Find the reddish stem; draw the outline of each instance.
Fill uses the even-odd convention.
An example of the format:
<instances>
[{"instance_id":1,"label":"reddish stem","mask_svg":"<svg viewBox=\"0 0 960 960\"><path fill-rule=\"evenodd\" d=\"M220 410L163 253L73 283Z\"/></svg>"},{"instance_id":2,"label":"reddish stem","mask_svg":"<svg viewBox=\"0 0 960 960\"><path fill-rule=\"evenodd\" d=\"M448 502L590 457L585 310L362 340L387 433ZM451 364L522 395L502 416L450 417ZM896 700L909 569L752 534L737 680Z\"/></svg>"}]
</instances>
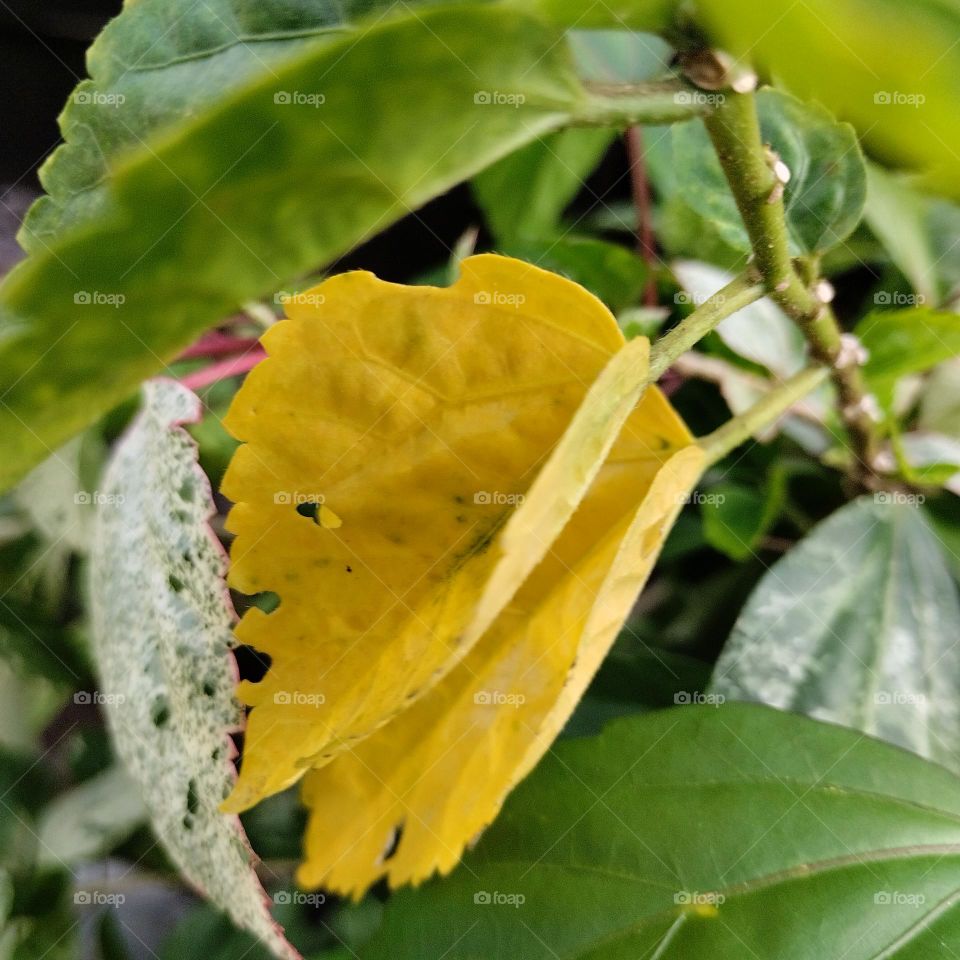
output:
<instances>
[{"instance_id":1,"label":"reddish stem","mask_svg":"<svg viewBox=\"0 0 960 960\"><path fill-rule=\"evenodd\" d=\"M232 356L209 365L182 377L180 382L189 389L196 391L226 378L246 373L260 362L266 355L262 348L257 346L238 356Z\"/></svg>"},{"instance_id":2,"label":"reddish stem","mask_svg":"<svg viewBox=\"0 0 960 960\"><path fill-rule=\"evenodd\" d=\"M220 356L244 352L257 345L257 338L245 337L237 337L221 331L214 330L207 333L183 352L178 359L182 360Z\"/></svg>"},{"instance_id":3,"label":"reddish stem","mask_svg":"<svg viewBox=\"0 0 960 960\"><path fill-rule=\"evenodd\" d=\"M646 169L642 131L638 125L627 128L625 139L630 170L632 193L637 219L637 250L647 266L647 278L644 293L644 302L646 306L652 307L657 305L657 291L654 273L657 258L651 211L651 198L650 187Z\"/></svg>"}]
</instances>

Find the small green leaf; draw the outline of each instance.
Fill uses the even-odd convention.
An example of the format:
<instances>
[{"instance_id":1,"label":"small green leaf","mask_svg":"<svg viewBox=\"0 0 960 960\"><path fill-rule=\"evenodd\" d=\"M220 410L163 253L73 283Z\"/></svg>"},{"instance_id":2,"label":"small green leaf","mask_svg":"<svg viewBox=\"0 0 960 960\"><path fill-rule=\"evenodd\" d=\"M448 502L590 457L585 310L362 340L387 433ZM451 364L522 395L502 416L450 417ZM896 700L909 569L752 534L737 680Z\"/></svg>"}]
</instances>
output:
<instances>
[{"instance_id":1,"label":"small green leaf","mask_svg":"<svg viewBox=\"0 0 960 960\"><path fill-rule=\"evenodd\" d=\"M585 179L596 166L614 137L614 131L601 128L571 128L536 140L484 170L472 181L474 195L496 240L501 243L525 239L549 237L558 232L563 212L581 188Z\"/></svg>"},{"instance_id":2,"label":"small green leaf","mask_svg":"<svg viewBox=\"0 0 960 960\"><path fill-rule=\"evenodd\" d=\"M856 732L755 706L685 706L612 723L600 737L560 742L512 796L476 850L451 877L393 895L383 925L371 943L359 951L361 960L410 960L431 957L459 960L493 957L595 960L744 960L748 958L822 960L824 952L850 960L935 957L960 934L960 914L954 907L960 863L960 781L946 770Z\"/></svg>"},{"instance_id":3,"label":"small green leaf","mask_svg":"<svg viewBox=\"0 0 960 960\"><path fill-rule=\"evenodd\" d=\"M939 545L918 508L919 498L880 492L873 498L861 498L835 513L773 567L761 581L742 612L716 666L711 690L730 699L759 701L863 730L956 769L960 768L960 647L960 602Z\"/></svg>"},{"instance_id":4,"label":"small green leaf","mask_svg":"<svg viewBox=\"0 0 960 960\"><path fill-rule=\"evenodd\" d=\"M870 353L864 371L869 386L885 409L889 409L893 401L894 388L898 380L905 375L924 371L960 353L960 315L921 307L892 311L873 311L857 324L856 333Z\"/></svg>"},{"instance_id":5,"label":"small green leaf","mask_svg":"<svg viewBox=\"0 0 960 960\"><path fill-rule=\"evenodd\" d=\"M852 126L838 122L820 105L804 103L782 92L767 88L756 94L762 137L779 155L791 172L784 195L791 252L796 255L814 254L830 249L850 234L861 219L866 195L866 173L862 153ZM677 188L689 206L714 225L726 243L742 251L751 247L735 203L702 122L697 120L673 127L673 148Z\"/></svg>"},{"instance_id":6,"label":"small green leaf","mask_svg":"<svg viewBox=\"0 0 960 960\"><path fill-rule=\"evenodd\" d=\"M208 481L197 466L195 445L180 425L199 416L199 399L173 380L154 380L146 385L143 409L119 443L105 475L98 508L90 562L90 598L96 660L101 677L103 705L118 754L141 791L159 843L186 878L280 958L297 958L272 920L238 820L218 811L235 778L229 733L241 726L242 710L234 698L235 668L231 653L233 615L223 577L227 559L206 523L213 511Z\"/></svg>"}]
</instances>

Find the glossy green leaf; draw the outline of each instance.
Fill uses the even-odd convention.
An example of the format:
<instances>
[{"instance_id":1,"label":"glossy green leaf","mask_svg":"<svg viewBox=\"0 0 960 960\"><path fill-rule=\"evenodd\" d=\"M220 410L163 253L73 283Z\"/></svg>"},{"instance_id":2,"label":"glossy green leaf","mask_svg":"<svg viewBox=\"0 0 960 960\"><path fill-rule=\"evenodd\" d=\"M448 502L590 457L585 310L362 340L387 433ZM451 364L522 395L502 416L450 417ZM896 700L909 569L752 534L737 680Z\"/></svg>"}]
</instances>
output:
<instances>
[{"instance_id":1,"label":"glossy green leaf","mask_svg":"<svg viewBox=\"0 0 960 960\"><path fill-rule=\"evenodd\" d=\"M412 209L519 146L565 124L586 101L558 31L503 7L466 5L407 13L343 36L304 44L294 56L262 66L239 86L194 111L181 105L179 120L109 161L110 177L94 190L84 190L83 164L53 161L45 181L72 228L58 232L49 245L33 241L34 253L7 277L0 291L0 377L6 386L0 416L0 485L8 485L62 440L130 393L141 379L161 367L202 330L246 301L280 288L289 277L327 262ZM31 220L35 238L57 220L49 203ZM114 25L114 42L120 44L120 24L151 0L137 0ZM165 67L156 64L143 81L162 86ZM167 34L153 19L150 41ZM219 77L212 71L206 84L219 90ZM77 122L76 139L89 129ZM90 109L120 109L104 102Z\"/></svg>"},{"instance_id":2,"label":"glossy green leaf","mask_svg":"<svg viewBox=\"0 0 960 960\"><path fill-rule=\"evenodd\" d=\"M905 494L881 493L852 502L825 521L769 571L748 601L717 664L711 690L730 699L759 701L863 730L957 769L960 758L960 601L938 542L918 508L920 500Z\"/></svg>"},{"instance_id":3,"label":"glossy green leaf","mask_svg":"<svg viewBox=\"0 0 960 960\"><path fill-rule=\"evenodd\" d=\"M614 131L602 128L571 128L538 139L489 167L472 181L474 195L496 240L501 243L523 239L548 237L558 232L563 212L582 187L583 182L599 161L614 137Z\"/></svg>"},{"instance_id":4,"label":"glossy green leaf","mask_svg":"<svg viewBox=\"0 0 960 960\"><path fill-rule=\"evenodd\" d=\"M900 310L872 312L857 324L856 333L870 353L864 371L871 390L876 394L882 406L887 409L892 404L895 383L905 375L924 371L960 353L960 315L921 307Z\"/></svg>"},{"instance_id":5,"label":"glossy green leaf","mask_svg":"<svg viewBox=\"0 0 960 960\"><path fill-rule=\"evenodd\" d=\"M782 92L767 88L756 94L762 137L780 156L792 174L784 192L790 248L795 255L823 252L839 243L853 231L862 216L866 193L866 173L863 158L852 126L837 122L822 106L802 102ZM677 125L673 131L673 152L677 189L691 208L714 225L724 241L739 250L750 250L749 241L721 168L701 121Z\"/></svg>"},{"instance_id":6,"label":"glossy green leaf","mask_svg":"<svg viewBox=\"0 0 960 960\"><path fill-rule=\"evenodd\" d=\"M598 738L561 742L511 798L474 853L451 878L393 896L384 923L360 959L522 957L526 960L653 960L743 960L756 957L783 960L821 960L825 951L844 960L918 959L936 956L960 934L960 908L956 907L957 872L960 867L960 781L941 768L855 732L754 706L687 706L614 723Z\"/></svg>"},{"instance_id":7,"label":"glossy green leaf","mask_svg":"<svg viewBox=\"0 0 960 960\"><path fill-rule=\"evenodd\" d=\"M960 97L960 48L955 41L960 31L960 7L952 0L915 0L906 6L899 0L812 0L799 4L789 0L698 0L698 10L722 46L767 68L798 95L822 100L843 117L855 123L868 142L879 151L910 166L921 166L942 189L957 195L956 157L960 152L960 114L955 107Z\"/></svg>"}]
</instances>

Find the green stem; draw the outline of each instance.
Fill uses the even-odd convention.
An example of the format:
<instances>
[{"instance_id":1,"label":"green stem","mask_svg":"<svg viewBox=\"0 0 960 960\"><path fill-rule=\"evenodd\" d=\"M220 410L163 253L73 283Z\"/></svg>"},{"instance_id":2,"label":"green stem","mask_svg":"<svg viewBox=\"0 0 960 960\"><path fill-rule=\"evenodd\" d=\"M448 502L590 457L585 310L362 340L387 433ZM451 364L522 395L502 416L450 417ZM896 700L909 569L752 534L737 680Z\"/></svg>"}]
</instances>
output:
<instances>
[{"instance_id":1,"label":"green stem","mask_svg":"<svg viewBox=\"0 0 960 960\"><path fill-rule=\"evenodd\" d=\"M747 271L710 297L654 344L651 350L649 369L652 380L656 380L684 353L691 349L695 344L727 317L762 297L766 291L752 271Z\"/></svg>"},{"instance_id":2,"label":"green stem","mask_svg":"<svg viewBox=\"0 0 960 960\"><path fill-rule=\"evenodd\" d=\"M623 128L638 124L661 124L685 121L703 115L713 108L712 102L685 80L671 79L635 84L612 85L608 84L587 84L587 95L581 102L573 118L573 124L612 126Z\"/></svg>"},{"instance_id":3,"label":"green stem","mask_svg":"<svg viewBox=\"0 0 960 960\"><path fill-rule=\"evenodd\" d=\"M866 402L867 391L860 368L856 363L841 363L841 329L831 309L813 293L814 276L801 277L791 258L782 190L762 139L753 95L728 92L716 109L703 118L744 222L753 250L755 263L770 296L801 328L808 342L812 359L828 367L837 390L840 412L848 431L856 461L852 474L861 484L873 473L877 442L876 427Z\"/></svg>"},{"instance_id":4,"label":"green stem","mask_svg":"<svg viewBox=\"0 0 960 960\"><path fill-rule=\"evenodd\" d=\"M744 413L728 421L713 433L699 439L698 444L707 452L708 466L716 463L741 444L779 419L796 403L827 379L830 372L828 368L821 366L811 366L801 371L772 390Z\"/></svg>"}]
</instances>

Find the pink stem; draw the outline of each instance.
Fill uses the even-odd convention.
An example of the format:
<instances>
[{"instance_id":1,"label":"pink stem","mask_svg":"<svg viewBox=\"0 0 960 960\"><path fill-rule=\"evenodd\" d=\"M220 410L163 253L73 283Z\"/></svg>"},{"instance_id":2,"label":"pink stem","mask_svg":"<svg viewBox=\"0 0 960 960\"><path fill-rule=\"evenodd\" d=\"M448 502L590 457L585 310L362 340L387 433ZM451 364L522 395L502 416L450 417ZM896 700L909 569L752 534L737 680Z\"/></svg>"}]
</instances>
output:
<instances>
[{"instance_id":1,"label":"pink stem","mask_svg":"<svg viewBox=\"0 0 960 960\"><path fill-rule=\"evenodd\" d=\"M258 344L257 338L241 338L215 330L207 333L183 352L178 359L182 360L206 357L213 357L243 352Z\"/></svg>"},{"instance_id":2,"label":"pink stem","mask_svg":"<svg viewBox=\"0 0 960 960\"><path fill-rule=\"evenodd\" d=\"M255 346L242 355L229 357L202 368L183 377L180 382L189 389L196 391L224 379L246 373L260 362L266 355L264 349Z\"/></svg>"}]
</instances>

